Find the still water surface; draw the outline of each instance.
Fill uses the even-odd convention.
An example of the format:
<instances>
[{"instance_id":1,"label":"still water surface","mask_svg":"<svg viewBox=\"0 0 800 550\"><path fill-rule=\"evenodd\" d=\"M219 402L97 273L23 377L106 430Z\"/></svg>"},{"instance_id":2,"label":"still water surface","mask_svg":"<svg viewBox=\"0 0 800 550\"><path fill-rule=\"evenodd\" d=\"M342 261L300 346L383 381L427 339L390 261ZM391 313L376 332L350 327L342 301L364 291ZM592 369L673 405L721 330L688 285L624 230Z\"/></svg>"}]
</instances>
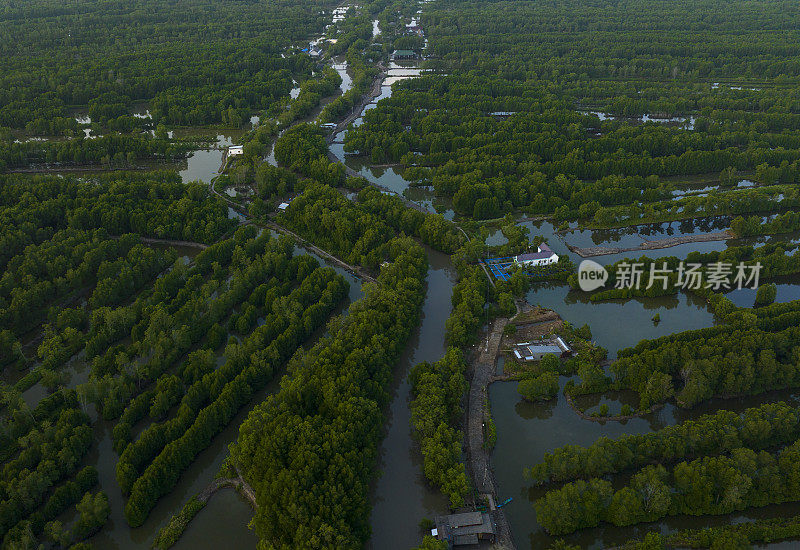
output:
<instances>
[{"instance_id":1,"label":"still water surface","mask_svg":"<svg viewBox=\"0 0 800 550\"><path fill-rule=\"evenodd\" d=\"M428 249L429 268L426 293L421 323L414 332L396 368L392 402L388 414L386 437L381 445L379 470L383 473L373 488L371 523L373 534L368 548L406 550L419 544L422 534L416 529L420 520L447 512L447 499L427 485L422 472L422 459L418 446L411 436L409 401L411 396L408 375L412 367L422 361L434 362L444 355L444 324L452 309L451 300L452 290L457 275L447 255Z\"/></svg>"}]
</instances>

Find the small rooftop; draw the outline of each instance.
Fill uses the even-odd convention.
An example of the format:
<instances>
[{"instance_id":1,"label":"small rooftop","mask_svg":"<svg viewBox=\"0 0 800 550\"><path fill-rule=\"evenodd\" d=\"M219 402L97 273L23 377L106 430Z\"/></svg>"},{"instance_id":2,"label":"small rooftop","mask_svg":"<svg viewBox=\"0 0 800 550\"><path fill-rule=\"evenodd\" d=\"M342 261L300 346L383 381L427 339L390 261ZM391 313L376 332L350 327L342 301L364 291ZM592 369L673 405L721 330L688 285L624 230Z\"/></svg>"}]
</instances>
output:
<instances>
[{"instance_id":1,"label":"small rooftop","mask_svg":"<svg viewBox=\"0 0 800 550\"><path fill-rule=\"evenodd\" d=\"M404 49L399 50L394 50L391 55L396 58L412 58L417 56L416 52L412 50Z\"/></svg>"},{"instance_id":2,"label":"small rooftop","mask_svg":"<svg viewBox=\"0 0 800 550\"><path fill-rule=\"evenodd\" d=\"M527 361L541 360L545 355L552 354L558 357L565 357L571 355L572 351L571 347L559 336L557 336L534 342L524 342L513 345L513 354L517 359Z\"/></svg>"},{"instance_id":3,"label":"small rooftop","mask_svg":"<svg viewBox=\"0 0 800 550\"><path fill-rule=\"evenodd\" d=\"M436 517L436 528L431 530L431 535L443 541L447 541L452 546L477 544L482 540L493 542L495 538L495 532L493 523L489 514L484 512L468 512Z\"/></svg>"}]
</instances>

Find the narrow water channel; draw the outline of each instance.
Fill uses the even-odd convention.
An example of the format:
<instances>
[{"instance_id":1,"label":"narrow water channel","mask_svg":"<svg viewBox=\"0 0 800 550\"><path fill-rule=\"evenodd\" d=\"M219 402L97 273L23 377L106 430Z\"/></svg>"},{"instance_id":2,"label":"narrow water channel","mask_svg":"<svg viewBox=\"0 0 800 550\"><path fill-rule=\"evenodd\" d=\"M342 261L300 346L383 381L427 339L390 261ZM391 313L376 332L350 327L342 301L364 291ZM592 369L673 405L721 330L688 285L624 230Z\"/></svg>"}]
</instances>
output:
<instances>
[{"instance_id":1,"label":"narrow water channel","mask_svg":"<svg viewBox=\"0 0 800 550\"><path fill-rule=\"evenodd\" d=\"M373 489L371 524L373 536L368 547L373 549L406 550L420 543L422 533L417 529L418 521L448 512L447 498L427 484L422 473L422 459L418 446L412 437L409 403L411 397L408 376L411 368L419 362L439 360L444 354L445 348L443 338L445 322L450 315L452 290L456 280L456 273L448 255L428 249L429 270L421 323L414 333L396 368L392 402L388 414L385 438L380 447L380 477Z\"/></svg>"},{"instance_id":2,"label":"narrow water channel","mask_svg":"<svg viewBox=\"0 0 800 550\"><path fill-rule=\"evenodd\" d=\"M797 401L796 393L783 392L743 399L715 400L689 411L670 405L648 416L624 422L592 422L581 419L569 406L560 391L558 398L544 404L534 404L520 399L514 382L490 385L489 393L498 439L492 458L492 466L498 482L500 500L514 498L505 508L517 548L547 549L553 541L537 524L532 502L542 495L542 490L532 490L522 474L523 469L541 460L545 453L565 444L589 445L602 436L615 437L628 433L644 433L693 418L722 408L739 410L765 402L786 399ZM553 309L575 326L589 325L596 343L606 348L612 360L619 349L634 345L644 338L653 338L681 331L711 326L718 322L703 299L684 293L666 297L590 303L586 293L570 290L566 284L540 284L526 295L528 302ZM436 514L422 488L419 459L408 433L407 382L401 381L392 404L388 436L382 447L382 467L384 474L377 485L372 519L373 533L371 548L407 548L418 543L420 534L414 526L419 519ZM666 532L689 527L701 527L790 513L800 513L800 506L752 510L734 517L669 518L659 523L629 528L604 527L578 532L566 540L583 548L599 548L616 545L654 529ZM730 220L716 218L650 225L618 230L573 232L567 235L571 244L589 245L605 243L621 246L637 246L644 241L670 236L696 234L724 229ZM365 160L345 155L340 134L331 146L334 155L374 184L427 206L433 206L432 198L412 187L394 167L372 167ZM728 244L725 240L686 244L664 249L609 255L593 258L605 266L627 257L684 257L691 251L706 252L724 250ZM582 259L570 251L551 222L522 222L529 229L531 238L538 235L545 237L555 253L568 255L577 265ZM635 397L622 392L589 397L582 403L590 412L603 403L614 413ZM779 282L779 301L795 299L798 291L794 281ZM729 296L737 303L752 302L754 296L737 290ZM491 244L501 244L506 239L498 231L490 235ZM391 95L391 88L387 85L376 102ZM660 315L660 323L652 322L656 313ZM442 501L440 510L446 510L446 502ZM562 391L567 378L561 378ZM437 341L441 344L441 328Z\"/></svg>"},{"instance_id":3,"label":"narrow water channel","mask_svg":"<svg viewBox=\"0 0 800 550\"><path fill-rule=\"evenodd\" d=\"M280 376L277 376L266 388L254 395L249 404L241 409L225 429L213 439L211 445L199 453L193 463L181 476L178 483L171 492L159 500L143 526L131 529L124 517L125 500L114 477L118 456L113 450L111 435L113 423L99 419L92 405L89 412L94 424L95 442L85 462L95 466L99 473L99 488L108 495L112 514L102 530L90 539L96 548L130 550L149 547L158 532L174 514L178 512L189 498L203 489L211 482L228 454L228 445L237 439L239 427L251 410L279 387ZM187 530L189 538L181 541L177 548L187 548L215 550L219 548L254 548L257 541L255 535L246 528L252 516L252 510L247 503L232 500L237 494L231 490L215 494ZM316 258L321 265L331 267L344 277L350 285L349 297L339 313L345 314L350 304L363 296L360 280L337 266L329 264L322 258L300 247L295 247L295 254L307 254ZM78 360L69 375L78 382L88 377L88 368ZM314 340L324 335L324 329L320 329L311 339ZM229 544L220 544L226 540Z\"/></svg>"}]
</instances>

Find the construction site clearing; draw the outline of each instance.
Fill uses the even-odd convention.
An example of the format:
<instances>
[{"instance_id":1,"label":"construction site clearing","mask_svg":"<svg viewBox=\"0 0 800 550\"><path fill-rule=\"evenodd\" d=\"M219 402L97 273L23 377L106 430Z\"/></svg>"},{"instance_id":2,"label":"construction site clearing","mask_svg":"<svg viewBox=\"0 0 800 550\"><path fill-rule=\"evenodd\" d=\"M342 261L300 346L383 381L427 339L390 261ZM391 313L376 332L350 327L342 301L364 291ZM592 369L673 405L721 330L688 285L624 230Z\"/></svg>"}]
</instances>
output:
<instances>
[{"instance_id":1,"label":"construction site clearing","mask_svg":"<svg viewBox=\"0 0 800 550\"><path fill-rule=\"evenodd\" d=\"M526 360L521 349L528 346L554 346L553 354L560 356L567 351L557 342L557 338L569 348L568 344L558 336L558 332L563 328L564 322L555 311L537 306L533 306L524 310L508 323L504 332L500 346L500 351L505 357L504 373L509 374L522 370L526 370L526 363L532 360L539 360L541 357Z\"/></svg>"}]
</instances>

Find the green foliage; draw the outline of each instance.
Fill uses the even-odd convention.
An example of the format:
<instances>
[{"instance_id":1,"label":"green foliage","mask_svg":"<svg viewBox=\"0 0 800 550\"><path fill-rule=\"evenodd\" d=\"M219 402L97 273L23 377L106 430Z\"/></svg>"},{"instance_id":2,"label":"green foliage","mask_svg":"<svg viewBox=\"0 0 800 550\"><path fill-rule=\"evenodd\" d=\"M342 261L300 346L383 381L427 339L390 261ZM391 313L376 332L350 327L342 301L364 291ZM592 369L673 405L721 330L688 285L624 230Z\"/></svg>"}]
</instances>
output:
<instances>
[{"instance_id":1,"label":"green foliage","mask_svg":"<svg viewBox=\"0 0 800 550\"><path fill-rule=\"evenodd\" d=\"M284 167L325 184L333 186L343 185L345 181L345 173L344 166L339 163L331 162L327 156L327 146L321 129L313 124L302 123L291 127L275 142L275 157L280 166Z\"/></svg>"},{"instance_id":2,"label":"green foliage","mask_svg":"<svg viewBox=\"0 0 800 550\"><path fill-rule=\"evenodd\" d=\"M21 343L15 338L14 334L11 330L5 329L0 332L0 367L11 365L20 370L25 365L26 361L22 348Z\"/></svg>"},{"instance_id":3,"label":"green foliage","mask_svg":"<svg viewBox=\"0 0 800 550\"><path fill-rule=\"evenodd\" d=\"M490 416L485 420L484 431L484 440L483 447L488 450L490 450L494 448L496 444L497 438L496 426L492 417ZM488 409L488 403L487 406Z\"/></svg>"},{"instance_id":4,"label":"green foliage","mask_svg":"<svg viewBox=\"0 0 800 550\"><path fill-rule=\"evenodd\" d=\"M667 464L683 457L727 453L738 447L760 450L790 443L800 436L800 411L783 403L779 402L745 410L740 414L724 410L673 426L645 434L623 436L618 439L602 437L589 447L570 445L559 448L550 453L546 453L542 462L526 470L526 476L536 483L565 481L585 477L597 477L641 467L652 462Z\"/></svg>"},{"instance_id":5,"label":"green foliage","mask_svg":"<svg viewBox=\"0 0 800 550\"><path fill-rule=\"evenodd\" d=\"M464 266L459 269L459 279L453 290L452 301L453 309L445 324L445 339L448 345L459 348L465 348L474 342L477 332L484 320L484 305L489 292L487 279L482 270L475 266Z\"/></svg>"},{"instance_id":6,"label":"green foliage","mask_svg":"<svg viewBox=\"0 0 800 550\"><path fill-rule=\"evenodd\" d=\"M110 513L110 508L106 494L102 492L97 493L93 495L87 492L76 506L79 516L78 520L72 530L72 540L79 541L89 537L93 533L100 529L106 522Z\"/></svg>"},{"instance_id":7,"label":"green foliage","mask_svg":"<svg viewBox=\"0 0 800 550\"><path fill-rule=\"evenodd\" d=\"M500 310L504 315L511 315L516 312L516 306L512 295L506 292L502 292L498 294L497 300ZM515 326L513 325L506 325L509 326Z\"/></svg>"},{"instance_id":8,"label":"green foliage","mask_svg":"<svg viewBox=\"0 0 800 550\"><path fill-rule=\"evenodd\" d=\"M423 459L423 470L427 479L449 497L452 508L462 506L469 487L469 483L464 465L461 461L461 442L464 434L456 428L462 413L461 400L468 387L465 377L466 365L461 351L456 348L450 347L443 358L432 364L425 362L415 365L410 374L412 399L410 404L411 414L411 423L414 428L414 436L419 441Z\"/></svg>"},{"instance_id":9,"label":"green foliage","mask_svg":"<svg viewBox=\"0 0 800 550\"><path fill-rule=\"evenodd\" d=\"M159 139L146 134L128 134L124 135L112 134L91 139L75 138L60 140L50 140L12 141L8 142L0 140L0 168L23 168L32 165L52 164L71 165L101 164L104 169L134 169L135 160L146 159L163 161L174 160L185 157L190 150L197 147L191 142L175 143L167 139Z\"/></svg>"},{"instance_id":10,"label":"green foliage","mask_svg":"<svg viewBox=\"0 0 800 550\"><path fill-rule=\"evenodd\" d=\"M283 278L297 278L299 286L284 296L279 293L269 300L269 305L278 304L266 317L265 322L256 329L240 344L230 344L226 349L226 363L194 382L183 386L186 391L175 394L183 396L176 415L165 423L151 425L136 441L126 447L117 465L117 478L123 491L131 494L125 508L126 518L132 526L141 525L158 498L172 489L181 474L192 462L197 454L209 445L213 437L226 427L242 406L278 372L279 368L323 322L347 293L347 283L330 268L303 269L304 259L290 260L297 268L283 271ZM261 265L262 275L252 280L262 280L271 273L263 258L254 265ZM163 385L157 392L172 393L173 382L162 378ZM279 280L278 265L273 263L271 275Z\"/></svg>"},{"instance_id":11,"label":"green foliage","mask_svg":"<svg viewBox=\"0 0 800 550\"><path fill-rule=\"evenodd\" d=\"M78 473L81 461L88 451L92 441L92 432L87 415L76 408L77 404L74 393L67 393L61 390L51 398L42 402L32 413L28 411L25 419L20 418L8 426L10 432L19 434L14 446L19 450L14 457L5 462L0 483L3 498L0 502L0 535L11 541L21 541L29 528L34 535L42 532L45 523L52 520L97 481L97 471L90 467ZM12 406L21 412L22 403L17 403ZM69 480L76 473L76 482Z\"/></svg>"},{"instance_id":12,"label":"green foliage","mask_svg":"<svg viewBox=\"0 0 800 550\"><path fill-rule=\"evenodd\" d=\"M755 301L755 305L768 305L773 303L777 295L777 286L773 283L767 283L759 286L757 290Z\"/></svg>"},{"instance_id":13,"label":"green foliage","mask_svg":"<svg viewBox=\"0 0 800 550\"><path fill-rule=\"evenodd\" d=\"M289 367L291 375L282 382L280 389L252 411L241 427L237 441L232 450L232 459L255 490L259 505L253 524L262 542L277 546L355 547L363 545L369 536L370 482L374 479L378 445L382 436L385 408L389 401L393 367L419 318L424 294L424 282L427 266L424 250L408 239L398 239L388 244L389 265L381 269L376 285L365 285L365 297L350 307L348 315L339 322L329 326L331 333L304 356L296 357Z\"/></svg>"},{"instance_id":14,"label":"green foliage","mask_svg":"<svg viewBox=\"0 0 800 550\"><path fill-rule=\"evenodd\" d=\"M291 171L277 167L265 162L258 167L255 173L255 181L258 197L265 200L271 199L277 197L283 197L294 190L297 183L297 176Z\"/></svg>"},{"instance_id":15,"label":"green foliage","mask_svg":"<svg viewBox=\"0 0 800 550\"><path fill-rule=\"evenodd\" d=\"M679 202L670 200L670 186L658 177L719 173L722 190L734 186L738 171L755 170L758 183L795 182L800 151L795 112L783 99L783 84L799 80L800 70L786 63L785 48L797 48L797 37L778 40L775 32L783 27L795 8L785 0L762 5L746 2L732 7L720 2L700 2L688 6L640 1L624 6L606 1L595 7L572 1L557 6L518 1L509 3L441 2L424 10L422 22L429 40L430 67L447 72L449 76L433 75L399 83L391 97L365 114L365 123L346 134L346 150L401 163L421 183L432 184L439 194L452 197L456 212L483 220L517 209L593 220L597 225L626 224L649 219L691 216L694 212L721 213L713 197L687 197ZM686 25L685 9L694 9L715 21L713 30L703 25L700 17ZM759 193L732 191L726 195L751 199ZM733 199L742 206L750 202L755 213L758 201ZM664 201L652 209L652 201Z\"/></svg>"},{"instance_id":16,"label":"green foliage","mask_svg":"<svg viewBox=\"0 0 800 550\"><path fill-rule=\"evenodd\" d=\"M435 249L448 254L454 253L462 243L463 239L461 234L452 223L446 220L440 214L424 213L412 208L407 207L399 196L386 194L372 186L366 186L358 192L358 204L365 210L380 217L397 231L418 237L421 241Z\"/></svg>"},{"instance_id":17,"label":"green foliage","mask_svg":"<svg viewBox=\"0 0 800 550\"><path fill-rule=\"evenodd\" d=\"M760 542L771 543L786 539L792 539L800 535L800 516L791 516L756 520L701 529L690 529L678 531L663 538L673 546L685 546L695 548L717 548L720 543L730 544L730 549L749 548L746 544ZM630 543L624 547L629 548Z\"/></svg>"},{"instance_id":18,"label":"green foliage","mask_svg":"<svg viewBox=\"0 0 800 550\"><path fill-rule=\"evenodd\" d=\"M320 247L349 263L376 269L386 257L388 244L394 232L378 217L368 213L352 203L334 189L324 185L310 184L301 195L294 199L288 209L280 217L280 221L289 228Z\"/></svg>"},{"instance_id":19,"label":"green foliage","mask_svg":"<svg viewBox=\"0 0 800 550\"><path fill-rule=\"evenodd\" d=\"M550 491L545 496L534 503L537 515L537 521L549 532L556 535L570 533L576 530L597 525L603 518L606 509L614 493L610 482L598 479L593 479L588 481L579 480L568 484L558 491Z\"/></svg>"},{"instance_id":20,"label":"green foliage","mask_svg":"<svg viewBox=\"0 0 800 550\"><path fill-rule=\"evenodd\" d=\"M167 550L176 544L182 534L190 522L194 517L205 505L205 503L192 496L183 507L180 511L171 517L169 522L158 532L152 546L160 550Z\"/></svg>"},{"instance_id":21,"label":"green foliage","mask_svg":"<svg viewBox=\"0 0 800 550\"><path fill-rule=\"evenodd\" d=\"M321 30L329 18L322 13L337 4L318 0L303 5L282 0L265 5L245 3L224 6L205 0L194 0L179 6L162 0L154 0L144 7L130 4L113 6L82 0L66 6L46 0L36 0L22 9L10 5L0 31L21 49L4 54L0 103L0 126L23 128L34 134L55 135L79 131L72 111L76 105L84 108L96 127L132 131L151 121L131 116L135 102L149 102L153 123L197 126L217 123L237 127L248 121L251 114L269 109L290 92L292 75L310 74L313 61L306 56L280 56L282 49Z\"/></svg>"},{"instance_id":22,"label":"green foliage","mask_svg":"<svg viewBox=\"0 0 800 550\"><path fill-rule=\"evenodd\" d=\"M566 534L582 528L595 526L604 521L620 526L653 521L669 515L727 514L747 507L797 501L797 457L800 452L800 442L796 442L774 454L742 448L734 448L729 455L710 456L678 463L670 471L662 466L647 466L634 475L626 486L614 492L609 481L597 479L575 481L547 493L535 503L539 522L552 534ZM735 549L748 540L740 534L730 533L718 538L731 542ZM711 548L726 548L729 546L715 546L716 540Z\"/></svg>"},{"instance_id":23,"label":"green foliage","mask_svg":"<svg viewBox=\"0 0 800 550\"><path fill-rule=\"evenodd\" d=\"M799 302L791 302L784 304L774 304L753 310L737 310L728 306L724 315L726 324L698 330L682 332L652 340L644 340L632 348L620 350L617 361L609 367L614 376L613 386L617 389L634 389L640 393L640 408L644 409L674 396L680 406L690 407L716 395L728 396L754 394L777 388L792 387L800 383L797 372L796 347L800 337L796 324L800 318ZM674 380L679 377L684 381L680 391L676 391Z\"/></svg>"},{"instance_id":24,"label":"green foliage","mask_svg":"<svg viewBox=\"0 0 800 550\"><path fill-rule=\"evenodd\" d=\"M333 94L339 87L341 83L341 78L337 71L329 67L325 67L321 72L320 78L311 78L304 81L300 86L300 90L297 98L290 102L289 107L276 118L280 127L286 127L294 121L307 116L317 107L322 99Z\"/></svg>"},{"instance_id":25,"label":"green foliage","mask_svg":"<svg viewBox=\"0 0 800 550\"><path fill-rule=\"evenodd\" d=\"M430 535L425 535L422 544L415 548L415 550L447 550L448 548L447 542L440 540L435 538Z\"/></svg>"},{"instance_id":26,"label":"green foliage","mask_svg":"<svg viewBox=\"0 0 800 550\"><path fill-rule=\"evenodd\" d=\"M532 401L542 401L552 399L558 394L559 386L558 375L552 372L545 372L537 376L529 377L524 378L518 382L517 390L520 395L527 400Z\"/></svg>"},{"instance_id":27,"label":"green foliage","mask_svg":"<svg viewBox=\"0 0 800 550\"><path fill-rule=\"evenodd\" d=\"M319 120L324 123L340 120L349 113L359 103L361 99L370 89L373 79L377 73L377 69L366 62L364 56L354 49L349 49L346 56L348 71L352 76L352 87L340 96L326 104L319 116ZM343 39L340 35L336 44L336 49L344 46ZM367 21L369 28L371 32L371 21Z\"/></svg>"}]
</instances>

